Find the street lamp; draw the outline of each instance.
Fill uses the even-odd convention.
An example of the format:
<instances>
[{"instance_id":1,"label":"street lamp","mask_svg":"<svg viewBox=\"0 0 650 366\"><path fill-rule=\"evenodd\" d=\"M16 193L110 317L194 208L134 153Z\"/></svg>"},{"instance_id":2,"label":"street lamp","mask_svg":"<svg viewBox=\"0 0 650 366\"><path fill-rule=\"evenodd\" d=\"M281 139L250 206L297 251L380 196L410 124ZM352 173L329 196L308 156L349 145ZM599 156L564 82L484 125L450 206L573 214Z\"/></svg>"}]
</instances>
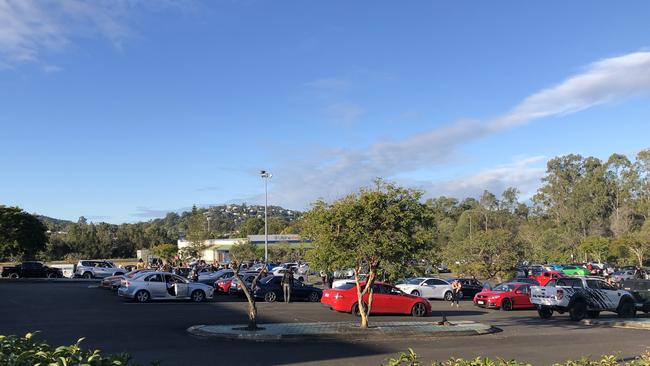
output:
<instances>
[{"instance_id":1,"label":"street lamp","mask_svg":"<svg viewBox=\"0 0 650 366\"><path fill-rule=\"evenodd\" d=\"M268 222L267 217L268 195L268 181L272 176L272 174L264 170L260 170L260 178L264 179L265 185L265 204L264 219L265 225L264 223L265 229L265 264L269 263L268 262Z\"/></svg>"}]
</instances>

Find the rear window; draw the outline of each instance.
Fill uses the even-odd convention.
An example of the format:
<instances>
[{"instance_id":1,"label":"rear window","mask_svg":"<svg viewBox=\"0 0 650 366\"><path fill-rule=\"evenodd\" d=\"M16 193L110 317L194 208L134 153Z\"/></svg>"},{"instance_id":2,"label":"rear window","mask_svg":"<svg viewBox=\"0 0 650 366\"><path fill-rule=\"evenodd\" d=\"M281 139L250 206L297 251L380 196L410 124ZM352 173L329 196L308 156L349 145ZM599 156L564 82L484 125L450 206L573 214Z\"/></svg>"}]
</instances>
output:
<instances>
[{"instance_id":1,"label":"rear window","mask_svg":"<svg viewBox=\"0 0 650 366\"><path fill-rule=\"evenodd\" d=\"M556 282L557 286L562 286L576 288L583 288L583 285L581 280L576 278L561 278L556 280L558 281Z\"/></svg>"}]
</instances>

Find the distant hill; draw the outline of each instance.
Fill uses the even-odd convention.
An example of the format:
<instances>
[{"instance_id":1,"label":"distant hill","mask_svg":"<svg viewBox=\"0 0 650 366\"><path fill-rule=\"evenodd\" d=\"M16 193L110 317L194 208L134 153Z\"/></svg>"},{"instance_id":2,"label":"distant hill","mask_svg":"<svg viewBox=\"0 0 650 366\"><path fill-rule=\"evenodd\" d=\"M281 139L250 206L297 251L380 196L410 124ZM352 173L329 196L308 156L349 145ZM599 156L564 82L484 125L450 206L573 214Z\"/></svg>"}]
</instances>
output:
<instances>
[{"instance_id":1,"label":"distant hill","mask_svg":"<svg viewBox=\"0 0 650 366\"><path fill-rule=\"evenodd\" d=\"M37 218L47 226L49 230L54 231L60 231L66 226L73 223L72 221L53 218L51 217L40 215L35 215Z\"/></svg>"}]
</instances>

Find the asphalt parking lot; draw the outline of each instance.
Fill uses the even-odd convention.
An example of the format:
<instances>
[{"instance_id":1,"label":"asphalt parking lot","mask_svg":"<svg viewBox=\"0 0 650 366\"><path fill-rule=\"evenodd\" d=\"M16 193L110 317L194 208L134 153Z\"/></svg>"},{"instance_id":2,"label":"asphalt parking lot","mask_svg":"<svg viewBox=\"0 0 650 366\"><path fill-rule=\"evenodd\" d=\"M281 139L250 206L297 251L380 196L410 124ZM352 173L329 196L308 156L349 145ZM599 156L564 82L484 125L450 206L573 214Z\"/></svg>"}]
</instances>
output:
<instances>
[{"instance_id":1,"label":"asphalt parking lot","mask_svg":"<svg viewBox=\"0 0 650 366\"><path fill-rule=\"evenodd\" d=\"M569 321L565 314L548 321L539 319L535 311L518 311L506 312L480 309L465 300L460 309L450 308L448 302L432 301L434 312L431 319L438 321L443 313L451 320L471 320L490 324L502 328L502 332L490 335L441 338L424 341L409 340L377 342L281 343L256 343L241 341L227 341L192 337L185 331L189 326L200 324L243 324L247 322L246 303L230 296L220 295L210 302L198 304L183 302L159 302L139 304L123 300L111 291L92 287L89 283L67 282L0 282L0 334L21 334L36 330L42 331L41 336L52 344L69 344L84 336L86 347L99 348L107 352L127 352L132 354L138 362L145 363L152 360L160 360L162 365L179 365L187 362L211 364L224 363L265 364L380 365L388 358L410 347L420 354L424 360L482 356L512 358L537 364L548 364L586 355L616 354L621 358L632 358L650 347L650 335L649 331L585 326ZM288 304L280 303L258 303L259 322L322 322L355 320L351 315L332 311L316 303L297 303ZM414 319L406 316L372 316L371 321L406 321ZM616 316L604 313L603 318Z\"/></svg>"}]
</instances>

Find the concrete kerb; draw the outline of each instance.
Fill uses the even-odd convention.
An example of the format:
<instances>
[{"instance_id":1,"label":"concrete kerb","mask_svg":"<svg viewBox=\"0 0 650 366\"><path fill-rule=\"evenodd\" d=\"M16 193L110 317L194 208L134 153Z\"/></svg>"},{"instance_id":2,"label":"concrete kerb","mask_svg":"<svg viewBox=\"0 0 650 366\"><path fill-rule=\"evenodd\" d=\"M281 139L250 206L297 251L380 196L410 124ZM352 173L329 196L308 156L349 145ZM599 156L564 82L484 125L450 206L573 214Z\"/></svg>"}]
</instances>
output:
<instances>
[{"instance_id":1,"label":"concrete kerb","mask_svg":"<svg viewBox=\"0 0 650 366\"><path fill-rule=\"evenodd\" d=\"M585 319L580 322L585 325L596 326L610 327L621 328L633 329L650 330L650 318L634 318L630 319Z\"/></svg>"},{"instance_id":2,"label":"concrete kerb","mask_svg":"<svg viewBox=\"0 0 650 366\"><path fill-rule=\"evenodd\" d=\"M496 333L502 331L498 328L485 324L469 321L460 321L454 322L449 325L439 325L434 322L374 322L369 329L361 329L358 322L346 322L288 323L281 323L259 324L260 330L254 331L241 330L246 325L196 325L186 329L190 334L204 338L214 338L263 342L323 341L388 341L398 339L426 339L442 337L479 335Z\"/></svg>"}]
</instances>

